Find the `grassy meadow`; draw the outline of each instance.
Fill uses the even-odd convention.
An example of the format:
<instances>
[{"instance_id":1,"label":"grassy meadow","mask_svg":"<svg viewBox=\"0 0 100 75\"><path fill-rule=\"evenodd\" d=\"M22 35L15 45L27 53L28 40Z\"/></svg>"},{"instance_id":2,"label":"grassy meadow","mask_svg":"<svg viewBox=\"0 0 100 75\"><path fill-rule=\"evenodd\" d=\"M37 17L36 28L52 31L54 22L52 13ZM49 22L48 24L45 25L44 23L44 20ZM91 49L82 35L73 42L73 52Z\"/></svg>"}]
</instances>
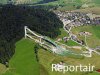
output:
<instances>
[{"instance_id":1,"label":"grassy meadow","mask_svg":"<svg viewBox=\"0 0 100 75\"><path fill-rule=\"evenodd\" d=\"M20 41L16 43L16 50L14 55L10 61L8 70L6 71L7 72L2 75L39 75L40 73L38 72L40 72L39 68L39 64L36 60L36 59L34 51L34 44L36 44L32 41L27 39L24 39L20 40Z\"/></svg>"},{"instance_id":2,"label":"grassy meadow","mask_svg":"<svg viewBox=\"0 0 100 75\"><path fill-rule=\"evenodd\" d=\"M92 35L86 37L87 42L88 46L94 48L98 46L100 46L100 26L80 26L82 27L77 27L72 29L73 33L77 35L80 39L85 40L85 37L83 36L79 36L78 34L83 31L88 32L90 32Z\"/></svg>"},{"instance_id":3,"label":"grassy meadow","mask_svg":"<svg viewBox=\"0 0 100 75\"><path fill-rule=\"evenodd\" d=\"M94 53L93 52L93 57L90 58L76 59L70 57L64 56L60 56L52 53L48 51L41 48L38 50L38 54L39 62L37 62L35 57L34 50L34 45L35 45L34 41L26 39L23 39L19 41L16 44L16 51L14 55L10 61L10 67L6 70L3 66L3 71L1 72L7 71L2 75L40 75L38 74L43 75L74 75L72 74L77 75L98 75L100 74L94 71L94 72L67 72L64 74L61 72L52 72L51 67L51 65L55 63L59 63L60 61L64 61L65 64L74 65L78 65L80 64L85 65L92 64L90 65L95 65L95 70L99 69L100 67L100 63L99 59L100 61L100 56ZM98 45L100 45L100 42L98 40L100 39L99 30L100 32L100 27L98 26L85 26L81 27L73 28L73 30L72 30L74 34L78 34L81 31L86 31L92 33L92 37L88 37L87 39L89 46L96 47ZM62 38L64 36L68 36L62 28L61 31L62 34L58 36L58 38ZM73 45L73 43L69 44L72 45ZM2 68L1 66L0 70Z\"/></svg>"}]
</instances>

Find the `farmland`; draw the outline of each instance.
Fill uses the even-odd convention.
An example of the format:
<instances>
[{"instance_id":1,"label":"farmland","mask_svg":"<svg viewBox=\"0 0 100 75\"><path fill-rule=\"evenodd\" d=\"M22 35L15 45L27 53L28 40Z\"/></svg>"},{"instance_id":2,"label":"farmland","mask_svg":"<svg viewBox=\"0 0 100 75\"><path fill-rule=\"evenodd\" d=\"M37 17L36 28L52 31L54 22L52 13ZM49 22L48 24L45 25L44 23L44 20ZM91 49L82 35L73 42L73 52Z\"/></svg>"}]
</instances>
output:
<instances>
[{"instance_id":1,"label":"farmland","mask_svg":"<svg viewBox=\"0 0 100 75\"><path fill-rule=\"evenodd\" d=\"M16 51L14 55L10 61L10 65L8 66L10 66L7 71L4 75L39 75L39 64L36 60L34 50L33 51L34 47L34 42L29 40L23 39L21 40L20 41L16 43Z\"/></svg>"},{"instance_id":2,"label":"farmland","mask_svg":"<svg viewBox=\"0 0 100 75\"><path fill-rule=\"evenodd\" d=\"M54 71L53 73L51 70L51 65L54 63L59 63L60 61L64 61L64 63L72 65L76 65L80 64L80 63L84 65L88 65L89 63L96 66L95 70L99 69L100 65L99 66L100 60L99 62L100 56L94 53L93 52L93 57L90 58L76 59L65 56L59 56L48 51L44 49L40 48L39 47L38 54L39 62L37 62L34 54L34 45L35 43L31 40L27 39L23 39L19 41L16 44L16 52L10 61L10 66L8 70L9 71L5 71L7 72L2 75L27 75L27 74L31 75L36 74L34 75L39 75L40 72L40 75L62 75L60 74L65 75L74 75L72 74L77 75L99 75L99 73L98 73L94 71L95 72L89 72L91 73L87 72L86 73L82 72L67 72L64 74L57 72ZM85 26L83 27L73 28L75 34L76 34L81 31L90 31L92 34L94 38L98 40L100 37L98 34L100 33L98 32L100 28L99 26ZM63 33L65 33L62 29L60 29L62 33L61 34L59 37L66 36L65 34L63 36ZM94 44L96 43L92 43L92 45ZM72 45L74 44L69 44ZM100 44L99 42L98 44ZM98 62L95 62L96 61Z\"/></svg>"},{"instance_id":3,"label":"farmland","mask_svg":"<svg viewBox=\"0 0 100 75\"><path fill-rule=\"evenodd\" d=\"M100 37L100 34L99 36L100 32L100 26L85 26L81 27L78 27L73 29L73 33L77 35L78 35L78 33L82 31L86 31L92 33L92 35L91 36L87 36L87 43L90 47L94 48L100 45L100 39L99 41ZM82 37L79 38L84 40L84 36Z\"/></svg>"},{"instance_id":4,"label":"farmland","mask_svg":"<svg viewBox=\"0 0 100 75\"><path fill-rule=\"evenodd\" d=\"M89 50L85 48L86 44L91 50L96 50L96 47L99 47L100 45L100 27L99 22L97 26L96 24L92 25L90 23L86 25L81 25L81 21L80 20L79 26L73 26L70 33L66 32L71 29L69 27L67 31L66 27L64 30L63 24L64 24L58 16L53 12L51 11L58 11L62 12L69 11L68 13L70 14L70 11L77 12L78 12L81 14L94 13L91 15L95 15L94 14L98 17L99 20L100 14L100 0L13 0L14 7L18 7L16 6L19 5L20 10L14 8L10 11L16 11L16 13L10 14L13 13L9 11L4 9L5 13L0 10L0 14L1 12L3 15L0 16L2 22L3 20L5 21L0 23L1 24L2 24L1 29L4 31L0 31L0 34L5 35L6 37L2 43L2 39L0 39L0 40L2 44L0 44L0 51L3 52L4 52L5 49L5 53L7 52L8 56L11 54L8 52L7 51L8 49L11 50L15 48L15 51L11 59L7 60L7 61L9 64L9 66L7 68L5 64L6 60L5 59L4 64L0 64L0 75L100 75L96 70L100 69L100 55L95 52L95 51L91 53L92 55L92 57L85 57L83 54L82 58L73 58L75 56L70 57L66 56L69 54L66 54L65 56L57 54L58 53L53 52L54 46L60 48L57 50L61 51L59 50L63 51L63 49L67 51L67 50L71 51L82 54L81 53L86 51ZM86 65L90 64L95 66L94 71L92 72L81 72L79 71L75 72L71 72L69 71L64 74L61 72L52 72L52 64L59 64L60 62L64 62L65 65L74 65L74 66L82 64L82 65ZM35 33L38 35L41 35L38 40L41 41L40 37L42 37L42 42L40 43L32 39L29 39L30 37L26 38L24 38L24 34L27 37L24 32L24 24L25 26L27 25L31 31L27 31L27 34L32 35ZM50 7L49 10L50 8L49 12L41 9L36 8L36 10L32 8L31 7L32 6L36 6L43 7L45 10L44 5L46 8ZM45 48L41 45L39 44L43 44L46 42L47 45L51 45L52 46L52 50L50 51L51 50ZM6 43L5 39L13 38L12 39L12 43L10 45L8 40L8 44L4 44ZM72 37L71 33L75 35L78 39L78 42L73 40ZM0 0L1 5L2 4L5 4L9 2L6 0ZM85 43L83 45L78 43L80 39L82 41ZM62 17L65 19L72 21L72 19L70 19L67 17ZM85 32L87 32L91 34L92 35L86 35L86 37L85 38ZM13 39L19 37L17 38L21 37L13 43ZM83 9L82 5L87 4L85 5L89 7L84 8ZM74 22L77 24L72 24L73 25L77 25L79 20L77 18L77 22ZM8 57L7 56L6 57L4 53L3 55L5 57L1 59L3 60ZM82 31L84 33L83 35L79 35ZM81 18L87 21L89 21L83 17ZM67 23L66 26L69 26L72 23L69 23L69 25ZM100 53L100 50L98 49L97 48L98 52ZM21 31L16 29L20 29L20 26L21 28ZM39 47L38 49L36 46L37 44ZM11 6L10 8L8 4L8 7L10 10ZM22 4L22 7L20 8L21 5L19 4ZM4 14L6 14L10 15L8 16ZM24 4L26 7L23 7ZM37 51L34 49L37 48ZM29 5L28 8L27 7L27 5ZM20 13L20 14L17 13L21 12ZM81 17L81 15L78 16ZM35 38L33 37L31 37L31 38ZM2 53L0 54L1 56L2 54ZM72 15L71 18L73 17ZM22 28L21 25L23 26ZM24 13L23 11L24 9ZM33 34L32 32L33 30ZM14 37L13 35L14 33Z\"/></svg>"}]
</instances>

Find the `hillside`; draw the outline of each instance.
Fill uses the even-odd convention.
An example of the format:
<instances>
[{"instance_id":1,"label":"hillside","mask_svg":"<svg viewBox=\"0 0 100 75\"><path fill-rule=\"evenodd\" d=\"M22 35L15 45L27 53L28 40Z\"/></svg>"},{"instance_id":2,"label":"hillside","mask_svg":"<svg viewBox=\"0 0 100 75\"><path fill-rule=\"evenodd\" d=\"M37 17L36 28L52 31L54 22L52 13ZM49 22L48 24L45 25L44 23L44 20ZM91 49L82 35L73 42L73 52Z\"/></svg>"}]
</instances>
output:
<instances>
[{"instance_id":1,"label":"hillside","mask_svg":"<svg viewBox=\"0 0 100 75\"><path fill-rule=\"evenodd\" d=\"M0 75L100 75L99 71L97 72L100 68L100 16L100 0L0 0ZM60 72L52 71L52 64L69 65L71 65L76 66L81 64L84 65L94 65L95 67L93 71L89 71L83 72L78 70L77 72L73 71L75 72L69 71L65 73ZM73 56L76 55L76 57Z\"/></svg>"},{"instance_id":2,"label":"hillside","mask_svg":"<svg viewBox=\"0 0 100 75\"><path fill-rule=\"evenodd\" d=\"M31 4L43 4L50 3L55 4L55 3L60 5L61 4L75 3L78 4L91 3L99 4L100 2L100 0L0 0L0 3L4 3L11 2L11 1L16 3L14 4L26 4L24 3L28 4L26 3Z\"/></svg>"},{"instance_id":3,"label":"hillside","mask_svg":"<svg viewBox=\"0 0 100 75\"><path fill-rule=\"evenodd\" d=\"M59 10L63 11L68 10L72 10L81 9L89 7L91 8L92 7L96 7L100 6L100 0L0 0L0 3L3 4L7 4L22 5L26 5L33 6L40 9L40 8L43 9L48 9Z\"/></svg>"},{"instance_id":4,"label":"hillside","mask_svg":"<svg viewBox=\"0 0 100 75\"><path fill-rule=\"evenodd\" d=\"M28 40L24 39L21 39L23 40L18 41L16 44L15 54L14 55L11 59L9 63L10 64L9 67L8 71L3 75L39 75L39 64L36 60L35 54L34 51L34 47L35 43L33 41L26 39Z\"/></svg>"},{"instance_id":5,"label":"hillside","mask_svg":"<svg viewBox=\"0 0 100 75\"><path fill-rule=\"evenodd\" d=\"M76 59L70 58L66 56L59 56L49 52L42 49L39 49L38 51L39 63L41 64L40 68L44 69L40 71L41 73L41 75L96 75L100 75L100 73L96 72L95 70L96 70L100 68L99 62L100 64L100 55L99 55L95 53L92 54L94 55L90 58L86 57L82 59ZM58 72L54 71L52 73L51 68L52 64L61 62L62 61L66 64L75 65L80 64L84 65L88 65L89 63L96 66L94 70L93 72L79 72L81 71L75 72L67 72L64 74L62 72ZM92 33L92 36L87 38L88 44L90 47L95 47L100 45L100 41L99 38L100 40L100 35L97 34L100 34L100 26L83 26L81 27L77 27L72 29L72 32L75 34L77 34L81 31L88 31ZM61 35L59 35L59 39L61 37L63 37L63 36L66 32L63 31ZM70 47L74 45L75 46L77 45L72 42L70 42ZM69 40L66 44L67 45L69 44ZM79 51L78 49L75 51Z\"/></svg>"},{"instance_id":6,"label":"hillside","mask_svg":"<svg viewBox=\"0 0 100 75\"><path fill-rule=\"evenodd\" d=\"M41 9L41 10L33 8L33 7L26 6L4 5L4 7L3 5L1 9L0 7L0 21L1 19L0 24L0 63L7 64L4 62L9 62L9 60L15 52L15 43L24 37L24 26L28 26L31 30L35 31L43 35L53 37L51 38L57 37L60 33L60 32L59 28L63 26L63 24L59 19L54 13L50 11L44 10Z\"/></svg>"},{"instance_id":7,"label":"hillside","mask_svg":"<svg viewBox=\"0 0 100 75\"><path fill-rule=\"evenodd\" d=\"M33 6L38 8L47 9L60 10L74 10L84 8L91 7L89 8L94 7L100 6L100 0L0 0L1 5L2 4L6 4L9 3L7 4L21 5L26 5Z\"/></svg>"}]
</instances>

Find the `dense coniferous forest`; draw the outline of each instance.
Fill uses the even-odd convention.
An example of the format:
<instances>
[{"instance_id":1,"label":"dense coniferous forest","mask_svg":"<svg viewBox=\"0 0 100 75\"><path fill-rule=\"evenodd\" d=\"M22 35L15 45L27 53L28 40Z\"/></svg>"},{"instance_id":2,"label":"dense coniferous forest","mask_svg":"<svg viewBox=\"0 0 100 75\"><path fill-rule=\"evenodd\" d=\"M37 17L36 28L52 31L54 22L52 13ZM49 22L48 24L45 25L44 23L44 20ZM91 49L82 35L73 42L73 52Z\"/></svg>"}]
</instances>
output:
<instances>
[{"instance_id":1,"label":"dense coniferous forest","mask_svg":"<svg viewBox=\"0 0 100 75\"><path fill-rule=\"evenodd\" d=\"M37 9L33 7L27 6L20 6L16 5L18 6L12 5L4 5L0 7L0 63L3 63L4 64L9 61L9 60L13 55L15 51L15 43L19 40L24 37L24 26L28 26L31 30L35 31L43 35L50 36L48 37L54 38L58 35L60 34L59 28L62 27L62 23L59 19L53 12L41 9Z\"/></svg>"}]
</instances>

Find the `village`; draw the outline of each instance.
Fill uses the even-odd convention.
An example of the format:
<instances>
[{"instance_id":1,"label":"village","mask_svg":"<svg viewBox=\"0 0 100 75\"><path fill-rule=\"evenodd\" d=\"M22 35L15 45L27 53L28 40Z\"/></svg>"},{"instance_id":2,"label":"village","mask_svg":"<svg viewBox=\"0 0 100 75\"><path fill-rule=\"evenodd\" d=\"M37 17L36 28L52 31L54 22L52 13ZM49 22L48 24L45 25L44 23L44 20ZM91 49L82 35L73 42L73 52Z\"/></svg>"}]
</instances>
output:
<instances>
[{"instance_id":1,"label":"village","mask_svg":"<svg viewBox=\"0 0 100 75\"><path fill-rule=\"evenodd\" d=\"M80 39L79 39L77 35L73 34L72 29L73 28L81 26L88 26L91 25L91 26L95 25L93 26L100 25L100 17L95 14L95 15L97 16L93 16L94 14L90 13L85 13L77 12L73 12L69 11L71 12L64 11L66 12L58 11L54 12L56 11L53 12L59 17L59 18L63 23L64 27L63 25L63 29L67 32L69 36L68 37L64 36L66 37L63 37L62 41L63 39L65 43L66 42L70 40L71 40L79 44L80 45L85 47L89 52L88 52L87 51L82 53L90 53L87 55L87 54L84 56L88 57L92 57L92 52L95 52L100 55L100 53L95 50L100 50L99 46L95 47L97 48L92 48L88 47L87 40L87 36L91 36L94 35L90 32L84 31L78 33L79 36L84 36L85 38L84 39L86 40ZM72 48L77 48L75 47L74 47ZM60 41L59 39L58 41Z\"/></svg>"},{"instance_id":2,"label":"village","mask_svg":"<svg viewBox=\"0 0 100 75\"><path fill-rule=\"evenodd\" d=\"M97 16L92 16L95 15L93 13L81 13L81 12L72 12L72 11L69 12L69 11L66 11L66 12L61 12L61 11L54 11L55 14L58 15L59 18L60 18L60 20L63 22L64 25L66 25L66 28L67 28L67 25L69 27L70 25L73 25L73 26L77 27L77 26L82 26L82 25L100 25L100 15ZM68 24L69 22L70 24ZM71 22L71 23L70 22ZM68 24L68 25L67 24Z\"/></svg>"}]
</instances>

